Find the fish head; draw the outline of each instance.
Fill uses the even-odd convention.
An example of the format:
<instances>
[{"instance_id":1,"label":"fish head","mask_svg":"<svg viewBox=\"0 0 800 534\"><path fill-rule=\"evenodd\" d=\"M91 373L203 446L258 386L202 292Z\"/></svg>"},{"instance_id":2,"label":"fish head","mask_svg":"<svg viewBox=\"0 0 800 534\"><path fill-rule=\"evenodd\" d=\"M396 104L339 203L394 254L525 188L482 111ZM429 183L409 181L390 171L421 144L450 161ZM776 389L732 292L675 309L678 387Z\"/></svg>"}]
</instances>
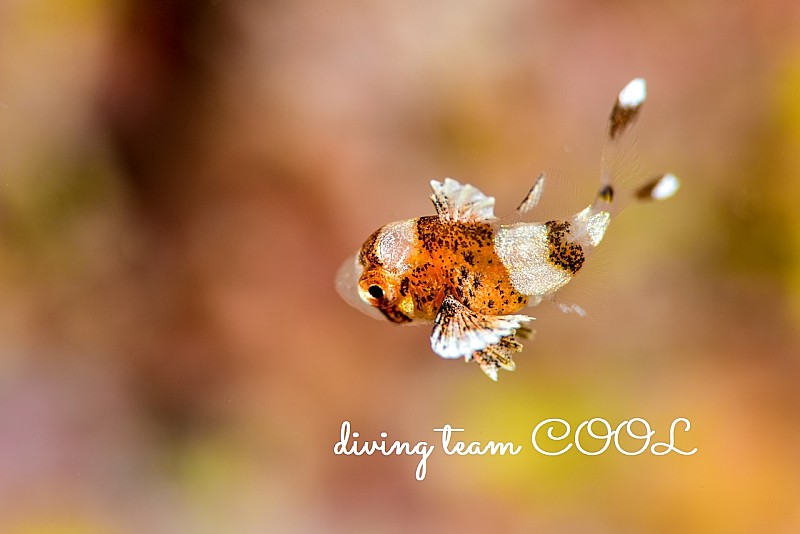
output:
<instances>
[{"instance_id":1,"label":"fish head","mask_svg":"<svg viewBox=\"0 0 800 534\"><path fill-rule=\"evenodd\" d=\"M339 271L337 285L340 295L349 303L358 309L372 316L382 317L396 323L412 322L414 315L414 303L409 291L409 279L408 274L412 267L411 262L417 248L416 222L412 219L388 224L375 231L365 242L355 256L348 259Z\"/></svg>"}]
</instances>

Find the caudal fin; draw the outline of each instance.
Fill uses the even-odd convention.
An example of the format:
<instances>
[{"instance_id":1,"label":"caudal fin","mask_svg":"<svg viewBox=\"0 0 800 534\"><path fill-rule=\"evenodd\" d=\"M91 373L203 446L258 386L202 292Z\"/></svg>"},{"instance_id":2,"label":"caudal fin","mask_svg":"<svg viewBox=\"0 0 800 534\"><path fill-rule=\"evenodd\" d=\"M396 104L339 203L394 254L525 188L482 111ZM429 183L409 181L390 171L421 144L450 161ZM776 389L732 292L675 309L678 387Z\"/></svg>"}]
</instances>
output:
<instances>
[{"instance_id":1,"label":"caudal fin","mask_svg":"<svg viewBox=\"0 0 800 534\"><path fill-rule=\"evenodd\" d=\"M632 150L633 138L631 132L646 99L646 81L642 78L635 78L620 91L613 106L608 122L601 164L601 183L595 201L571 219L571 233L585 248L587 253L601 241L611 219L632 201L661 200L671 197L678 190L680 183L676 176L670 173L656 175L640 186L632 189L624 187L623 176L630 173L630 168L633 164Z\"/></svg>"},{"instance_id":2,"label":"caudal fin","mask_svg":"<svg viewBox=\"0 0 800 534\"><path fill-rule=\"evenodd\" d=\"M646 83L643 78L634 78L619 92L609 117L606 132L606 141L604 145L601 161L601 183L594 206L597 211L607 211L613 215L619 212L629 200L626 196L627 191L620 190L622 183L621 179L631 165L633 138L630 134L647 96Z\"/></svg>"}]
</instances>

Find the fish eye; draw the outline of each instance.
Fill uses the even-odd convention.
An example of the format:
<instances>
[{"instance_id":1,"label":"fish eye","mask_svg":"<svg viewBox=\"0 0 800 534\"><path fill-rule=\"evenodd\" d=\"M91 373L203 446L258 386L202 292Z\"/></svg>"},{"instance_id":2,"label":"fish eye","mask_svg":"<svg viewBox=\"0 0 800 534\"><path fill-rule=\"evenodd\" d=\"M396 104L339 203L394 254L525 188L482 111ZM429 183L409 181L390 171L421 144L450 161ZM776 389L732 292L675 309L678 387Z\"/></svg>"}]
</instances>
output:
<instances>
[{"instance_id":1,"label":"fish eye","mask_svg":"<svg viewBox=\"0 0 800 534\"><path fill-rule=\"evenodd\" d=\"M379 300L383 298L384 296L384 292L380 286L376 285L371 285L368 289L368 293L374 298Z\"/></svg>"}]
</instances>

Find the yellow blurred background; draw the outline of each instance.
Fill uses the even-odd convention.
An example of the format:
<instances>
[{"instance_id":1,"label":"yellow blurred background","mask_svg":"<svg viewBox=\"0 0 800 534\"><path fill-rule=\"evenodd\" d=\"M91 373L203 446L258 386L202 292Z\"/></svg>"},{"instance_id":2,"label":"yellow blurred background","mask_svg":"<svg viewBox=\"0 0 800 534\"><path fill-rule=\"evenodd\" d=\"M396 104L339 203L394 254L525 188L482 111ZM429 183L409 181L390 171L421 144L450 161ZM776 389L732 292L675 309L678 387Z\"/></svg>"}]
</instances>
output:
<instances>
[{"instance_id":1,"label":"yellow blurred background","mask_svg":"<svg viewBox=\"0 0 800 534\"><path fill-rule=\"evenodd\" d=\"M613 1L301 2L3 0L0 17L0 531L25 533L140 532L798 532L800 526L800 4L793 0ZM550 190L567 215L589 203L596 186L606 118L617 91L635 75L647 78L650 96L639 123L638 161L643 169L675 171L684 187L669 203L631 207L612 223L603 246L562 298L588 309L584 319L544 304L533 310L538 333L517 358L517 370L492 383L474 365L440 359L429 350L429 330L375 321L346 305L333 290L336 268L374 229L392 220L431 214L428 180L452 176L497 197L499 215L513 210L540 170L557 169ZM674 417L686 417L693 426L676 437L682 449L699 448L694 456L537 455L529 442L533 426L550 416L567 420L645 418L664 440ZM516 457L449 457L435 450L422 483L413 477L418 457L345 457L332 454L344 419L364 437L436 442L443 424L465 429L458 439L512 441L525 446Z\"/></svg>"}]
</instances>

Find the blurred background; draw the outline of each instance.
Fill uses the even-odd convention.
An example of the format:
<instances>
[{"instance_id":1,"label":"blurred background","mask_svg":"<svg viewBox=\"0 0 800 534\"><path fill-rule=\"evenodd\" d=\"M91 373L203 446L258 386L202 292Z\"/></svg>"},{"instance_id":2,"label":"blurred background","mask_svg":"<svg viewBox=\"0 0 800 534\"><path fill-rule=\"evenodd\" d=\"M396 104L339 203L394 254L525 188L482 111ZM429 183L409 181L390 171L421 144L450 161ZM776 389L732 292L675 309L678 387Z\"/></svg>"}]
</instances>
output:
<instances>
[{"instance_id":1,"label":"blurred background","mask_svg":"<svg viewBox=\"0 0 800 534\"><path fill-rule=\"evenodd\" d=\"M800 131L800 4L792 0L709 0L689 2L475 0L407 3L339 2L4 0L0 6L0 526L2 532L482 532L796 532L800 527ZM546 197L566 215L588 204L596 188L605 122L616 93L635 75L647 78L650 98L639 122L638 163L643 170L672 170L684 186L670 202L629 208L612 224L601 249L561 298L588 310L584 319L544 304L533 310L538 334L516 358L517 370L492 383L473 365L439 359L429 349L429 330L374 321L343 303L334 290L335 271L374 229L392 220L431 214L428 180L452 176L497 197L499 215L512 211L541 170L555 169ZM664 440L674 417L688 417L692 430L678 433L678 446L700 449L694 456L537 456L530 447L530 430L548 416L569 420L646 418ZM332 454L343 419L364 437L436 442L443 423L466 429L460 439L514 441L526 447L514 458L448 457L435 450L424 483L414 480L417 457L343 457Z\"/></svg>"}]
</instances>

